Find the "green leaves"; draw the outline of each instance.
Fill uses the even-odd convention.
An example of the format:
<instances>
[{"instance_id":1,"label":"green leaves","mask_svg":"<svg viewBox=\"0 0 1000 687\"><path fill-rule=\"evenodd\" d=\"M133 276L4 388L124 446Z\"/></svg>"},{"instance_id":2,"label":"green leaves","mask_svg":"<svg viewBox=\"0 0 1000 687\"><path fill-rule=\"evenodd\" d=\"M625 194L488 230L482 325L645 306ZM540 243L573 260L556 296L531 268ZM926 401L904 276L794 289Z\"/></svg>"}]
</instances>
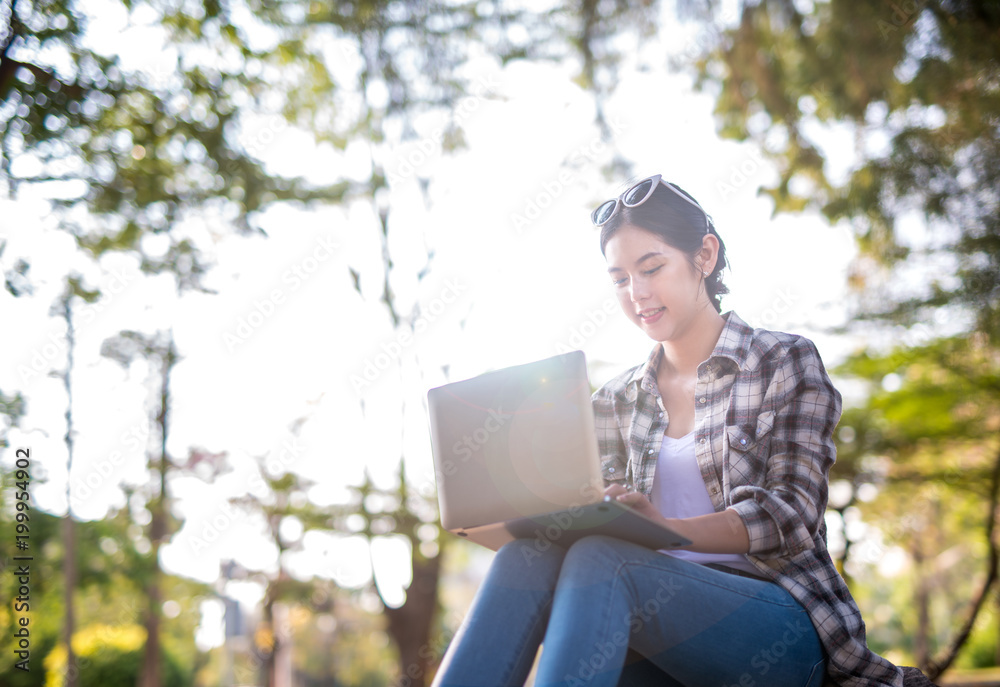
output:
<instances>
[{"instance_id":1,"label":"green leaves","mask_svg":"<svg viewBox=\"0 0 1000 687\"><path fill-rule=\"evenodd\" d=\"M916 211L927 221L929 249L956 257L958 286L948 291L948 303L975 312L976 326L996 341L1000 288L985 289L982 277L971 278L970 265L999 273L997 243L1000 187L1000 44L996 40L1000 16L977 3L868 3L857 0L836 0L811 5L809 13L800 13L791 2L745 5L740 20L697 64L700 85L719 82L721 89L716 108L722 135L754 139L776 161L780 176L777 185L761 190L773 199L776 212L798 212L818 206L831 221L851 220L864 255L893 270L912 255L913 239L900 236L898 220ZM823 122L854 131L855 146L846 175L827 167ZM940 307L941 294L914 287L903 293L897 279L891 296L888 287L882 301L920 300L929 308ZM895 310L882 309L891 323ZM864 288L874 288L872 280L863 280Z\"/></svg>"}]
</instances>

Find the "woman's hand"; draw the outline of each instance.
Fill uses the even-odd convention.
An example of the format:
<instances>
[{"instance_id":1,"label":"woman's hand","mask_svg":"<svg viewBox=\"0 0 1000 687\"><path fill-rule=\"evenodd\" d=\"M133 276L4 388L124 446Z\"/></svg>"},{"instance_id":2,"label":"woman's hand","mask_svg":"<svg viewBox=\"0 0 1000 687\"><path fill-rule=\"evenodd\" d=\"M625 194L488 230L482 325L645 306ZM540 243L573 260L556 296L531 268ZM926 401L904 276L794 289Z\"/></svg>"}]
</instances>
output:
<instances>
[{"instance_id":1,"label":"woman's hand","mask_svg":"<svg viewBox=\"0 0 1000 687\"><path fill-rule=\"evenodd\" d=\"M643 515L668 527L678 534L690 540L692 544L680 548L707 553L747 553L749 549L749 534L736 510L729 509L709 514L681 519L664 517L643 494L616 482L604 489L604 497L616 500Z\"/></svg>"},{"instance_id":2,"label":"woman's hand","mask_svg":"<svg viewBox=\"0 0 1000 687\"><path fill-rule=\"evenodd\" d=\"M605 488L604 495L607 499L609 497L631 508L646 517L654 520L658 522L665 522L665 519L652 503L643 494L632 489L631 486L626 486L616 483Z\"/></svg>"}]
</instances>

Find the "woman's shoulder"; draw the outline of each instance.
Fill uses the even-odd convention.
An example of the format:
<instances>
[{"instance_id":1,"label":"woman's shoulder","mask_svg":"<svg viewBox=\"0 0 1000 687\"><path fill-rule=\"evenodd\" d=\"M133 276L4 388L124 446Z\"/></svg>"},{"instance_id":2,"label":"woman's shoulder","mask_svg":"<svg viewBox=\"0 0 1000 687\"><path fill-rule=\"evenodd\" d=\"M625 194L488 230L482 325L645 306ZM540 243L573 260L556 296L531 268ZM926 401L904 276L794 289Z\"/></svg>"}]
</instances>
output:
<instances>
[{"instance_id":1,"label":"woman's shoulder","mask_svg":"<svg viewBox=\"0 0 1000 687\"><path fill-rule=\"evenodd\" d=\"M819 352L814 342L804 335L783 331L751 326L738 317L735 312L730 312L723 334L738 342L735 348L741 363L741 367L754 368L764 363L790 359L802 361L821 361Z\"/></svg>"}]
</instances>

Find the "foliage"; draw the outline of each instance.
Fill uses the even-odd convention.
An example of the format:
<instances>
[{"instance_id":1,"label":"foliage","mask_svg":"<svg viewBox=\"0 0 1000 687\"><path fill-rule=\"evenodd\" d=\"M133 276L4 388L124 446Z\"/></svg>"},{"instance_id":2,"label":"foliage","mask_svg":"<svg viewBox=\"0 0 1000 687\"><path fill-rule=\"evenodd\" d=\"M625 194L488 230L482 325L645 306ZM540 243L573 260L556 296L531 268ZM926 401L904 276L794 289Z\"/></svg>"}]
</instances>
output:
<instances>
[{"instance_id":1,"label":"foliage","mask_svg":"<svg viewBox=\"0 0 1000 687\"><path fill-rule=\"evenodd\" d=\"M132 520L130 511L110 512L102 521L76 522L76 545L78 556L78 585L75 599L79 616L94 624L117 627L130 626L140 621L145 603L136 572L142 569L143 554L136 535L141 533ZM0 683L12 687L41 687L46 673L41 669L45 657L62 641L63 593L61 519L36 508L31 514L31 549L30 620L32 669L30 673L15 669L10 632L0 637ZM200 601L209 593L205 586L169 575L164 582L164 599L177 605L177 615L165 623L166 641L174 657L186 666L195 666L199 661L193 639L195 629L200 621ZM6 531L13 531L9 474L4 470L4 488L0 490L0 526ZM13 561L5 557L0 576L0 598L11 599L16 595L16 579L10 572ZM6 627L14 627L14 608L6 602L0 609L0 622Z\"/></svg>"},{"instance_id":2,"label":"foliage","mask_svg":"<svg viewBox=\"0 0 1000 687\"><path fill-rule=\"evenodd\" d=\"M831 221L852 220L865 260L859 261L851 278L863 292L857 317L910 324L928 321L936 308L970 312L976 329L986 332L995 345L1000 337L1000 107L1000 7L996 3L954 0L901 3L869 3L857 0L809 3L807 11L792 2L745 4L738 22L697 65L702 87L718 87L717 110L723 135L754 140L778 163L779 183L761 190L774 200L776 212L818 207ZM832 164L825 140L853 136L853 152L844 170ZM915 213L926 221L928 236L918 237L902 223Z\"/></svg>"},{"instance_id":3,"label":"foliage","mask_svg":"<svg viewBox=\"0 0 1000 687\"><path fill-rule=\"evenodd\" d=\"M134 687L139 673L146 637L145 630L139 625L110 625L90 624L73 635L73 648L80 666L79 687ZM59 645L45 659L46 676L45 687L60 687L64 684L66 667L66 655L65 646ZM164 654L164 687L182 687L190 682L189 673L168 649Z\"/></svg>"},{"instance_id":4,"label":"foliage","mask_svg":"<svg viewBox=\"0 0 1000 687\"><path fill-rule=\"evenodd\" d=\"M579 65L579 82L597 95L597 120L602 123L601 97L612 89L622 53L656 30L658 3L621 1L513 9L500 3L370 0L356 3L123 3L119 7L130 23L147 23L164 43L158 59L142 67L86 40L88 26L98 20L74 0L11 0L0 8L7 23L0 36L0 181L13 196L29 189L49 199L84 253L95 258L116 250L134 255L144 271L171 274L179 290L204 289L214 242L222 234L260 232L259 215L275 203L343 203L361 200L372 205L372 225L382 247L382 272L364 280L349 266L355 290L396 327L405 330L421 315L401 308L392 286L407 278L390 239L393 191L408 180L395 167L392 149L421 134L420 117L432 111L447 111L472 92L476 60L572 60ZM850 1L745 3L736 25L697 63L701 86L718 89L718 111L724 135L754 139L779 163L779 182L767 190L779 212L819 208L832 222L852 221L863 252L853 274L856 320L877 320L913 332L914 322L938 321L947 334L977 332L936 341L938 328L917 329L916 347L856 356L841 372L876 382L898 374L902 388L874 386L867 407L845 412L837 471L857 488L876 483L883 490L870 507L858 502L866 520L887 530L886 543L910 550L926 536L958 537L986 516L975 511L987 494L996 424L996 349L1000 317L998 13L993 4L945 0L879 5ZM382 510L368 510L372 484L356 485L358 500L336 510L335 528L359 510L367 537L398 533L410 540L414 570L437 583L441 536L431 525L434 507L409 490L401 469L398 490L384 493ZM342 152L362 145L372 163L362 179L338 174L325 184L281 177L262 162L275 133L289 125ZM945 522L895 526L905 521L906 512L884 505L951 503ZM855 148L847 170L833 168L822 139L848 128ZM251 504L266 520L282 554L278 527L285 518L321 517L289 510L290 502ZM4 286L14 295L30 292L30 259L13 255ZM301 601L311 587L288 579L273 580L267 598ZM461 115L452 114L438 143L446 151L462 146ZM23 414L21 393L0 393L0 414ZM903 229L910 214L923 215L927 229L915 237ZM145 575L150 566L130 548L125 569ZM987 555L974 540L963 540L969 562ZM954 581L957 596L975 575L965 567ZM416 280L433 268L432 245ZM153 538L175 530L176 522L161 523ZM273 484L274 491L291 493L294 485Z\"/></svg>"},{"instance_id":5,"label":"foliage","mask_svg":"<svg viewBox=\"0 0 1000 687\"><path fill-rule=\"evenodd\" d=\"M931 445L941 448L968 443L978 444L993 438L1000 427L1000 357L983 336L961 337L937 340L920 347L901 347L884 354L862 351L852 356L834 370L835 374L856 378L866 384L867 402L865 407L844 410L838 460L860 471L863 461L870 455L883 455L903 470L899 454ZM968 474L968 466L939 464L935 471L918 473L923 479L949 482L964 476L970 485L983 483L986 473Z\"/></svg>"},{"instance_id":6,"label":"foliage","mask_svg":"<svg viewBox=\"0 0 1000 687\"><path fill-rule=\"evenodd\" d=\"M112 250L137 254L146 273L172 273L181 289L200 289L207 268L198 252L207 245L203 222L221 223L241 232L257 231L250 217L268 203L283 198L309 199L315 193L290 180L278 179L267 173L239 138L241 119L268 90L268 75L249 67L261 56L248 46L244 31L220 5L210 2L188 9L166 5L125 3L106 8L112 17L116 11L132 24L147 23L152 12L152 37L163 40L165 48L151 68L132 66L115 53L92 47L87 28L96 23L108 32L108 23L88 14L88 5L70 0L51 0L39 3L16 0L5 4L11 22L0 44L4 47L0 67L0 139L3 151L0 179L14 195L26 186L34 186L63 211L63 227L72 233L80 246L95 257ZM150 250L150 235L165 237L165 244Z\"/></svg>"},{"instance_id":7,"label":"foliage","mask_svg":"<svg viewBox=\"0 0 1000 687\"><path fill-rule=\"evenodd\" d=\"M24 398L20 392L10 395L6 394L0 389L0 448L7 448L9 445L7 434L10 429L17 426L20 418L24 412Z\"/></svg>"},{"instance_id":8,"label":"foliage","mask_svg":"<svg viewBox=\"0 0 1000 687\"><path fill-rule=\"evenodd\" d=\"M908 554L910 603L895 602L914 641L913 652L933 676L950 663L970 632L997 576L998 550L994 536L1000 454L996 441L1000 415L1000 109L1000 5L962 0L892 3L832 0L813 3L746 3L694 64L700 86L717 93L716 110L722 135L754 141L777 165L778 181L760 191L773 199L775 213L819 209L832 222L851 223L861 252L849 276L853 290L848 331L864 335L869 349L852 356L837 372L864 381L870 396L858 408L846 408L841 426L836 476L855 486L844 513L853 508L881 531L886 546L901 546ZM947 556L955 551L944 543L959 545L963 559L954 566L956 576L929 590ZM951 644L940 659L930 660L931 644ZM718 30L711 2L701 13ZM968 562L987 567L985 577Z\"/></svg>"},{"instance_id":9,"label":"foliage","mask_svg":"<svg viewBox=\"0 0 1000 687\"><path fill-rule=\"evenodd\" d=\"M996 468L1000 446L997 441L1000 424L1000 357L985 334L936 340L921 347L902 347L883 354L857 353L840 366L835 372L867 382L867 399L863 406L846 409L841 422L837 476L852 481L855 497L865 484L878 486L878 497L869 502L853 501L866 523L877 529L876 543L853 554L856 563L877 564L891 547L899 547L908 554L904 571L910 578L907 584L891 581L896 589L891 613L882 614L888 624L897 621L909 629L894 646L909 649L922 664L963 636L956 619L975 618L978 604L985 598L992 580L980 572L995 554L995 546L983 541L979 532L990 534L996 500ZM878 642L879 630L870 633Z\"/></svg>"}]
</instances>

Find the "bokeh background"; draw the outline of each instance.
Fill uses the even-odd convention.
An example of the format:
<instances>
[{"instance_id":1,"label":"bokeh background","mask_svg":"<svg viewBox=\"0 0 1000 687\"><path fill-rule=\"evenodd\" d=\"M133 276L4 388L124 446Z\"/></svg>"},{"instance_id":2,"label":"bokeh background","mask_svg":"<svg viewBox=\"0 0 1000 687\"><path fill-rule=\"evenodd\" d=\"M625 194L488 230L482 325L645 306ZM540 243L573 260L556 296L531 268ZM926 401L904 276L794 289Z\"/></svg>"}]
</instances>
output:
<instances>
[{"instance_id":1,"label":"bokeh background","mask_svg":"<svg viewBox=\"0 0 1000 687\"><path fill-rule=\"evenodd\" d=\"M815 341L845 401L827 520L830 547L863 612L873 649L951 684L1000 680L996 521L1000 476L1000 63L1000 9L995 2L802 0L750 3L709 0L543 2L236 0L0 0L0 322L0 596L0 683L13 687L105 685L418 686L428 684L493 554L440 530L425 404L426 389L493 369L582 348L595 386L646 358L652 344L619 313L588 213L640 177L658 172L692 193L712 216L732 261L723 305L756 326L802 333ZM28 607L15 572L31 555ZM23 618L30 629L30 659L16 653Z\"/></svg>"}]
</instances>

